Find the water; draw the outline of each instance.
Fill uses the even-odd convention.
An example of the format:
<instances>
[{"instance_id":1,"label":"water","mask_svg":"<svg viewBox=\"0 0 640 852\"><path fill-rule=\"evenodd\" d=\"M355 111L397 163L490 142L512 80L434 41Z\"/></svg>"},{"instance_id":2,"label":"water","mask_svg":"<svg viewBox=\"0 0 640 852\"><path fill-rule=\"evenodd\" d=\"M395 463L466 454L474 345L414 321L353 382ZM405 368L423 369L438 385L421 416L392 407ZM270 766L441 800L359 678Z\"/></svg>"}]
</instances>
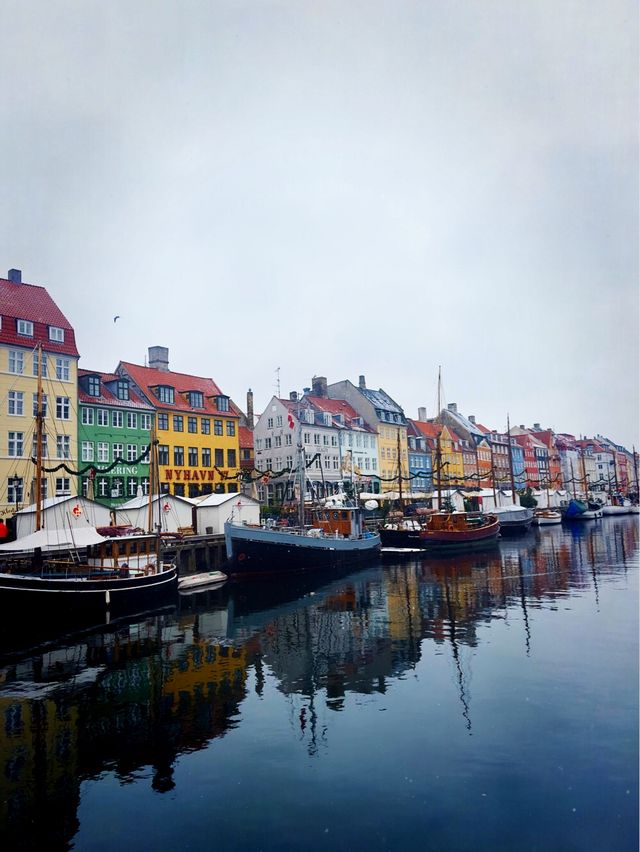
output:
<instances>
[{"instance_id":1,"label":"water","mask_svg":"<svg viewBox=\"0 0 640 852\"><path fill-rule=\"evenodd\" d=\"M635 517L530 532L484 555L380 564L342 576L315 575L226 586L215 592L180 598L178 606L104 628L26 648L36 630L26 614L23 635L5 635L0 667L0 826L6 849L375 850L636 850L638 846L638 529Z\"/></svg>"}]
</instances>

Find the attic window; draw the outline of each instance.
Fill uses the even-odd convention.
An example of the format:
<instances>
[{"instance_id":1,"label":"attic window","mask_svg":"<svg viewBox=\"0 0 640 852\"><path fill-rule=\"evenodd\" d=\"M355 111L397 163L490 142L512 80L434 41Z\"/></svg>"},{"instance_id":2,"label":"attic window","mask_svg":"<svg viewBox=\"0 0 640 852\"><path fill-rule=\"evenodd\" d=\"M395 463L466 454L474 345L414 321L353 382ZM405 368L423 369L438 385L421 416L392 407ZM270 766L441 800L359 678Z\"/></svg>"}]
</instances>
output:
<instances>
[{"instance_id":1,"label":"attic window","mask_svg":"<svg viewBox=\"0 0 640 852\"><path fill-rule=\"evenodd\" d=\"M175 404L175 396L174 387L164 385L160 385L155 388L156 395L159 401L164 403L171 404Z\"/></svg>"},{"instance_id":2,"label":"attic window","mask_svg":"<svg viewBox=\"0 0 640 852\"><path fill-rule=\"evenodd\" d=\"M101 384L99 376L89 376L87 381L88 391L89 396L98 397L101 395Z\"/></svg>"},{"instance_id":3,"label":"attic window","mask_svg":"<svg viewBox=\"0 0 640 852\"><path fill-rule=\"evenodd\" d=\"M126 380L117 380L116 393L118 400L129 400L129 382Z\"/></svg>"},{"instance_id":4,"label":"attic window","mask_svg":"<svg viewBox=\"0 0 640 852\"><path fill-rule=\"evenodd\" d=\"M49 326L49 340L53 342L64 343L64 329L59 327Z\"/></svg>"},{"instance_id":5,"label":"attic window","mask_svg":"<svg viewBox=\"0 0 640 852\"><path fill-rule=\"evenodd\" d=\"M188 391L188 399L190 407L199 409L204 408L204 396L202 392L198 391Z\"/></svg>"},{"instance_id":6,"label":"attic window","mask_svg":"<svg viewBox=\"0 0 640 852\"><path fill-rule=\"evenodd\" d=\"M34 332L33 322L25 320L17 319L17 333L20 335L32 337Z\"/></svg>"},{"instance_id":7,"label":"attic window","mask_svg":"<svg viewBox=\"0 0 640 852\"><path fill-rule=\"evenodd\" d=\"M229 396L220 395L215 397L217 410L221 412L229 412Z\"/></svg>"}]
</instances>

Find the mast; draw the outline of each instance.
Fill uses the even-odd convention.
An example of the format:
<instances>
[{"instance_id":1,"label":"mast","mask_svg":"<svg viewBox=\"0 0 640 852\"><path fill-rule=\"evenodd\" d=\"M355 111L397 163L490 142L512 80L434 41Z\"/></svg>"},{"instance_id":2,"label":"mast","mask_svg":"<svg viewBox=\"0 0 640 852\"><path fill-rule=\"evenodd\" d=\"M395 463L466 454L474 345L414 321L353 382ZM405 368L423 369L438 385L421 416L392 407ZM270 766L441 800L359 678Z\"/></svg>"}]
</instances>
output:
<instances>
[{"instance_id":1,"label":"mast","mask_svg":"<svg viewBox=\"0 0 640 852\"><path fill-rule=\"evenodd\" d=\"M149 532L153 532L153 495L155 491L157 471L156 464L156 443L155 422L150 433L149 458L149 479L148 512L148 528ZM158 497L160 498L158 487Z\"/></svg>"},{"instance_id":2,"label":"mast","mask_svg":"<svg viewBox=\"0 0 640 852\"><path fill-rule=\"evenodd\" d=\"M638 475L637 453L633 444L633 458L635 478L635 486L636 496L638 496L639 488Z\"/></svg>"},{"instance_id":3,"label":"mast","mask_svg":"<svg viewBox=\"0 0 640 852\"><path fill-rule=\"evenodd\" d=\"M40 342L37 347L37 361L38 365L37 374L36 428L36 480L35 487L36 519L35 530L39 531L42 527L42 450L43 428L43 421L42 400L43 396L42 387L42 346Z\"/></svg>"},{"instance_id":4,"label":"mast","mask_svg":"<svg viewBox=\"0 0 640 852\"><path fill-rule=\"evenodd\" d=\"M585 492L585 501L589 502L588 501L588 484L586 472L586 467L584 457L584 449L582 446L580 449L580 455L582 467L583 479L583 485Z\"/></svg>"},{"instance_id":5,"label":"mast","mask_svg":"<svg viewBox=\"0 0 640 852\"><path fill-rule=\"evenodd\" d=\"M494 504L494 508L498 509L498 504L497 500L495 479L496 479L495 473L494 462L493 443L489 440L490 451L491 457L491 475L493 492Z\"/></svg>"},{"instance_id":6,"label":"mast","mask_svg":"<svg viewBox=\"0 0 640 852\"><path fill-rule=\"evenodd\" d=\"M507 434L508 444L509 458L510 474L512 494L512 501L513 505L516 505L515 493L515 485L513 463L512 451L511 446L510 425L509 420L509 416L507 413Z\"/></svg>"},{"instance_id":7,"label":"mast","mask_svg":"<svg viewBox=\"0 0 640 852\"><path fill-rule=\"evenodd\" d=\"M403 510L402 480L401 453L400 429L398 426L397 435L397 444L398 466L399 501L400 510Z\"/></svg>"},{"instance_id":8,"label":"mast","mask_svg":"<svg viewBox=\"0 0 640 852\"><path fill-rule=\"evenodd\" d=\"M442 500L441 497L441 479L442 465L441 454L440 431L438 431L436 438L436 450L437 472L437 505L438 511L441 511ZM441 369L440 365L438 370L437 409L438 411L437 418L438 422L441 417ZM437 425L440 425L439 421Z\"/></svg>"},{"instance_id":9,"label":"mast","mask_svg":"<svg viewBox=\"0 0 640 852\"><path fill-rule=\"evenodd\" d=\"M574 475L573 461L571 460L570 459L571 479L573 487L573 491L574 499L577 499L576 486L576 481Z\"/></svg>"},{"instance_id":10,"label":"mast","mask_svg":"<svg viewBox=\"0 0 640 852\"><path fill-rule=\"evenodd\" d=\"M298 441L297 445L299 472L300 491L298 513L299 526L301 531L304 529L304 509L305 501L306 477L304 446L302 440L302 429L301 416L300 401L298 401L297 413L298 415Z\"/></svg>"}]
</instances>

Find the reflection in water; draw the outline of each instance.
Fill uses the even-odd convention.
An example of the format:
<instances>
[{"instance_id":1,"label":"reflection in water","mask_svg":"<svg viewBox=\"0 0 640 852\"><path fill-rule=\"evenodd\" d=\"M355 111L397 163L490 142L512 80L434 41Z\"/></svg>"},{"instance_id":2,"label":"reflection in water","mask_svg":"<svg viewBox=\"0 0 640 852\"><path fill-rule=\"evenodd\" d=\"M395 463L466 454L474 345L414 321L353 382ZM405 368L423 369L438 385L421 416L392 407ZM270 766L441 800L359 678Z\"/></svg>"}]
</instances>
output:
<instances>
[{"instance_id":1,"label":"reflection in water","mask_svg":"<svg viewBox=\"0 0 640 852\"><path fill-rule=\"evenodd\" d=\"M598 612L602 581L627 572L639 545L636 522L607 521L604 525L553 527L503 542L491 552L374 567L350 574L309 574L288 580L286 590L271 582L242 583L180 600L178 610L167 610L29 650L23 637L12 636L14 651L0 659L0 712L5 730L0 747L0 823L10 842L23 847L66 846L77 832L81 782L111 773L123 784L148 783L158 794L174 790L176 757L209 747L212 742L239 730L240 711L251 690L264 702L270 680L288 700L291 725L311 758L329 748L329 721L322 722L319 708L344 713L348 695L385 695L390 683L414 670L430 646L449 647L463 727L472 734L472 709L468 667L461 652L479 648L479 626L521 612L525 656L536 655L530 612L592 586Z\"/></svg>"}]
</instances>

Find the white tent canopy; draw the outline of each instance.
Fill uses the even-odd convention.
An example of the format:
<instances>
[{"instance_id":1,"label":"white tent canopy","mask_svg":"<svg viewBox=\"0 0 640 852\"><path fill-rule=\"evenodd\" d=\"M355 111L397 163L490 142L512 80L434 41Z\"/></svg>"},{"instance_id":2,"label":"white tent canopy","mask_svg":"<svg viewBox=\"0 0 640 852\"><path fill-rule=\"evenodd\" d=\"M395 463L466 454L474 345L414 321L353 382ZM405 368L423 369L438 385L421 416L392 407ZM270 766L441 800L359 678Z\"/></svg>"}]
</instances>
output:
<instances>
[{"instance_id":1,"label":"white tent canopy","mask_svg":"<svg viewBox=\"0 0 640 852\"><path fill-rule=\"evenodd\" d=\"M87 526L70 529L46 528L26 535L11 542L0 544L0 551L17 552L25 552L40 548L44 551L64 551L83 548L106 541L105 537L99 534L94 527Z\"/></svg>"}]
</instances>

